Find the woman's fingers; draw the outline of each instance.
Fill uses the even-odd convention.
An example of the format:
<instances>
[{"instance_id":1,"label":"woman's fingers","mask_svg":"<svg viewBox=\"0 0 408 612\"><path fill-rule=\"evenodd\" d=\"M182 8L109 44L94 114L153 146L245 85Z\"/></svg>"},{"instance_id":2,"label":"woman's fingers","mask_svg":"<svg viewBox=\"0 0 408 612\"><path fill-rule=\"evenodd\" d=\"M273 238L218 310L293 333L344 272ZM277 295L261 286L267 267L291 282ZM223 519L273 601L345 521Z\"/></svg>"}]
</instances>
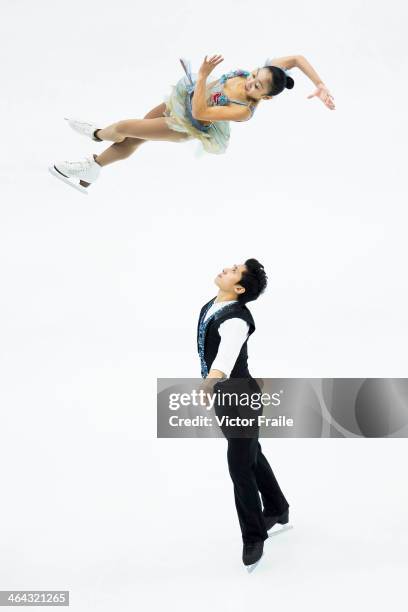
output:
<instances>
[{"instance_id":1,"label":"woman's fingers","mask_svg":"<svg viewBox=\"0 0 408 612\"><path fill-rule=\"evenodd\" d=\"M223 56L219 54L215 54L217 55L214 55L209 58L209 62L215 63L215 62L219 61L222 57Z\"/></svg>"},{"instance_id":2,"label":"woman's fingers","mask_svg":"<svg viewBox=\"0 0 408 612\"><path fill-rule=\"evenodd\" d=\"M217 65L223 61L224 61L222 55L218 54L215 55L211 56L206 55L204 59L200 70L201 70L204 75L204 73L208 75Z\"/></svg>"},{"instance_id":3,"label":"woman's fingers","mask_svg":"<svg viewBox=\"0 0 408 612\"><path fill-rule=\"evenodd\" d=\"M314 97L319 97L322 101L328 108L333 109L335 108L334 100L332 95L327 89L319 88L318 88L311 94L307 96L307 99L311 99Z\"/></svg>"}]
</instances>

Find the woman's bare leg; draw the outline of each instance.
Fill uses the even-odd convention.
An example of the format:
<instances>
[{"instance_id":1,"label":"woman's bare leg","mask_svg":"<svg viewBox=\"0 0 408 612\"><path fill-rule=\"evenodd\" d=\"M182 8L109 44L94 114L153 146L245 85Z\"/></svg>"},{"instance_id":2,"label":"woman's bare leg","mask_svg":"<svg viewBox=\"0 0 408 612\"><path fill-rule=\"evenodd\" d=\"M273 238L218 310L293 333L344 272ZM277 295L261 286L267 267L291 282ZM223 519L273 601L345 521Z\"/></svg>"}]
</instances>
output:
<instances>
[{"instance_id":1,"label":"woman's bare leg","mask_svg":"<svg viewBox=\"0 0 408 612\"><path fill-rule=\"evenodd\" d=\"M131 120L114 124L97 132L98 137L103 140L101 133L106 129L110 129L122 124L133 123L140 125L142 122L143 128L141 131L145 136L138 136L120 135L121 140L109 147L99 155L94 155L95 161L102 167L120 160L125 159L134 153L142 143L148 140L161 140L179 142L190 138L189 134L177 132L168 127L163 114L167 105L164 102L155 107L145 115L144 119L138 120ZM160 119L164 119L160 126L154 124L153 129L146 128L146 124L153 120ZM86 188L91 184L81 180L80 184ZM147 134L151 136L148 139Z\"/></svg>"},{"instance_id":2,"label":"woman's bare leg","mask_svg":"<svg viewBox=\"0 0 408 612\"><path fill-rule=\"evenodd\" d=\"M106 149L100 154L94 157L99 165L104 166L126 158L133 154L139 147L143 143L147 140L140 138L135 138L127 137L121 142L116 142ZM144 119L150 119L162 117L166 107L164 102L155 107L145 115Z\"/></svg>"},{"instance_id":3,"label":"woman's bare leg","mask_svg":"<svg viewBox=\"0 0 408 612\"><path fill-rule=\"evenodd\" d=\"M179 132L171 129L168 125L165 117L159 117L148 119L135 119L123 120L101 129L97 131L96 135L103 140L109 140L118 143L123 142L126 137L133 138L140 138L144 140L149 140L178 142L191 137L190 135L184 132Z\"/></svg>"}]
</instances>

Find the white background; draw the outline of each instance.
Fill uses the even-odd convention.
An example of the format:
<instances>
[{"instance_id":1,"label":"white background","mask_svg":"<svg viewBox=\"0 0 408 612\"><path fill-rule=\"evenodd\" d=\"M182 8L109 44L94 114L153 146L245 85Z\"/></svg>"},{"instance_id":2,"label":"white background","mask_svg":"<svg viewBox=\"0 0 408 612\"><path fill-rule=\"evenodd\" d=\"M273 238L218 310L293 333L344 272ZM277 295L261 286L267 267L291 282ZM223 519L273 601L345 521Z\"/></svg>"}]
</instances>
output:
<instances>
[{"instance_id":1,"label":"white background","mask_svg":"<svg viewBox=\"0 0 408 612\"><path fill-rule=\"evenodd\" d=\"M408 539L405 440L266 440L262 444L290 504L293 529L267 542L262 564L249 576L241 564L241 542L225 455L225 440L157 440L155 436L155 377L199 377L195 337L198 309L216 293L213 279L221 268L255 256L265 265L270 281L266 294L251 306L258 327L249 344L251 374L272 377L406 377L407 312L406 265L407 204L405 196L407 63L405 3L364 1L248 2L225 0L221 3L101 1L37 2L3 0L0 27L2 52L1 243L1 462L2 468L1 589L70 589L73 610L238 610L275 605L281 610L355 608L359 605L402 610ZM68 129L63 116L81 117L103 126L120 119L140 117L159 103L183 74L178 57L189 57L196 72L205 54L222 53L225 60L214 75L236 68L253 69L270 57L303 53L331 89L338 109L329 112L318 99L306 100L315 87L295 69L295 89L261 105L251 123L232 124L231 143L226 155L196 155L198 143L146 143L128 160L106 167L87 197L56 180L46 171L49 163L62 159L75 160L103 150L107 143L92 143Z\"/></svg>"}]
</instances>

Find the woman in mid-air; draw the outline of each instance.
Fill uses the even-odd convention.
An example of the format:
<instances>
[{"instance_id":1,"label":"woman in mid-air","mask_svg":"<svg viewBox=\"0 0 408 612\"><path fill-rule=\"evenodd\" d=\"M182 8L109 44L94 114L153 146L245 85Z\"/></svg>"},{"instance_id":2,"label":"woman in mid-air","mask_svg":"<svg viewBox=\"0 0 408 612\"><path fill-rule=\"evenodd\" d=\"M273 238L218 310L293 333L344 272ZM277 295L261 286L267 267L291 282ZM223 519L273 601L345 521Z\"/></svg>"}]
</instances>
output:
<instances>
[{"instance_id":1,"label":"woman in mid-air","mask_svg":"<svg viewBox=\"0 0 408 612\"><path fill-rule=\"evenodd\" d=\"M230 121L245 121L251 118L261 100L270 100L284 90L293 88L294 80L286 71L297 67L314 83L316 89L308 98L318 97L331 111L335 108L334 101L328 89L309 62L302 55L288 56L266 61L265 65L250 71L236 70L223 74L220 78L207 83L208 76L223 59L221 55L214 55L204 59L197 75L193 75L188 61L180 59L186 75L178 81L165 101L154 108L142 119L126 119L102 128L90 122L74 119L67 119L71 128L97 142L110 141L115 143L98 155L94 154L79 161L63 161L50 165L49 170L55 176L86 194L88 187L97 180L102 167L130 156L144 141L162 141L181 142L195 138L200 140L205 151L217 154L226 152L230 135Z\"/></svg>"}]
</instances>

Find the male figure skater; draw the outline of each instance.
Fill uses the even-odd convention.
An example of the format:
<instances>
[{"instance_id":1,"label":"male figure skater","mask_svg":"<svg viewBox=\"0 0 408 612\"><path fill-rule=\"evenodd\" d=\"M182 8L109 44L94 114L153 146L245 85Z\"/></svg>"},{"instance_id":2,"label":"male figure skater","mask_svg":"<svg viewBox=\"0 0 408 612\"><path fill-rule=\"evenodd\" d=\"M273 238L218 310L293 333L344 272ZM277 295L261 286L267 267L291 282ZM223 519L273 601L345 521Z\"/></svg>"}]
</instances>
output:
<instances>
[{"instance_id":1,"label":"male figure skater","mask_svg":"<svg viewBox=\"0 0 408 612\"><path fill-rule=\"evenodd\" d=\"M247 389L260 389L249 373L248 364L247 342L249 337L255 330L255 323L246 303L255 300L264 290L267 284L267 277L263 267L256 259L249 259L243 264L223 269L214 280L218 288L217 296L204 305L200 313L197 332L197 342L201 365L201 376L205 379L204 387L210 390L223 379L228 379L229 393L234 385L241 390L246 383ZM251 437L231 437L228 428L221 428L228 441L227 457L229 470L234 488L235 503L243 539L243 563L248 566L258 561L263 553L264 540L268 538L268 532L276 523L285 524L289 521L289 505L282 492L267 460L263 454L258 439L259 429L255 435L251 429ZM259 492L262 498L263 508L260 501Z\"/></svg>"}]
</instances>

